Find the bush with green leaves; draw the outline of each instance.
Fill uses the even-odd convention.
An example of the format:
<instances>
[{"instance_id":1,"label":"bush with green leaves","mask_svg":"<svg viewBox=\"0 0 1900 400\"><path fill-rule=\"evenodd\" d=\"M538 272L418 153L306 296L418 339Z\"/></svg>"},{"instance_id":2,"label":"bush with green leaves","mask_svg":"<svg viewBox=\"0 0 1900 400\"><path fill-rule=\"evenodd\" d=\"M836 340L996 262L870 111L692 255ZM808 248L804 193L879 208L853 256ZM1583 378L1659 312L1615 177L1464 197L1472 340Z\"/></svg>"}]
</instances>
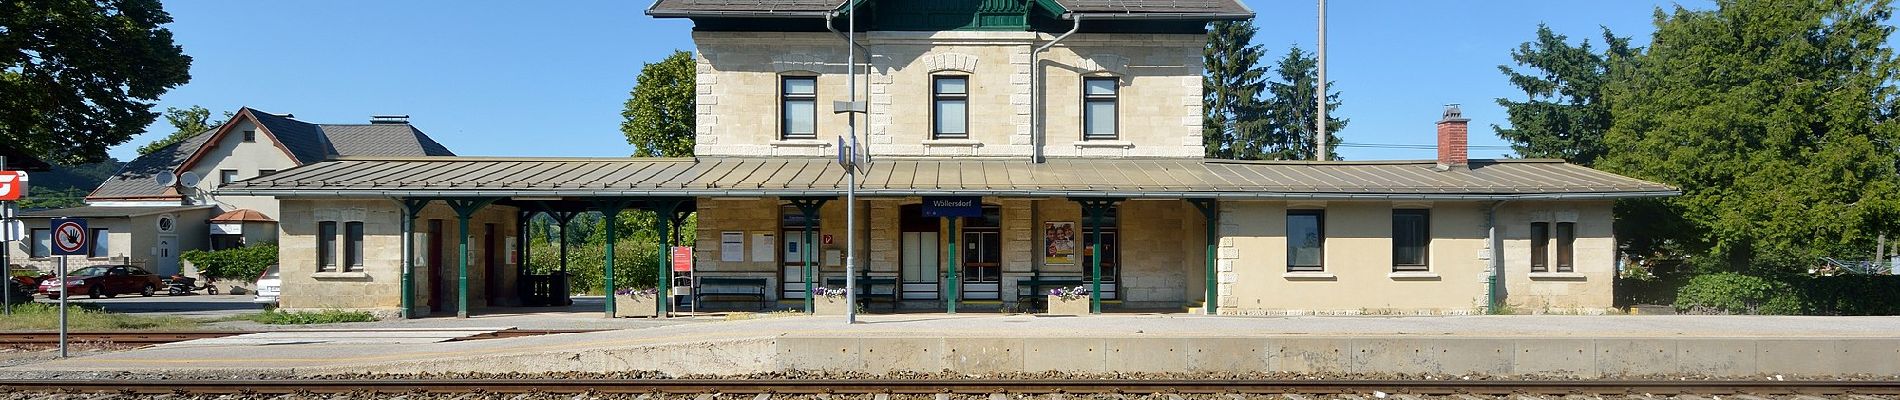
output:
<instances>
[{"instance_id":1,"label":"bush with green leaves","mask_svg":"<svg viewBox=\"0 0 1900 400\"><path fill-rule=\"evenodd\" d=\"M1718 273L1696 276L1678 290L1675 306L1679 311L1698 313L1731 314L1794 315L1803 313L1802 298L1795 286L1785 281L1735 273Z\"/></svg>"},{"instance_id":2,"label":"bush with green leaves","mask_svg":"<svg viewBox=\"0 0 1900 400\"><path fill-rule=\"evenodd\" d=\"M248 316L244 318L259 323L277 325L298 325L361 322L371 322L378 320L372 313L358 311L332 310L312 311L290 311L270 310L261 313Z\"/></svg>"},{"instance_id":3,"label":"bush with green leaves","mask_svg":"<svg viewBox=\"0 0 1900 400\"><path fill-rule=\"evenodd\" d=\"M212 251L194 250L183 252L180 257L193 264L204 277L216 280L232 280L249 282L258 278L269 266L278 263L278 247L274 244L262 244L236 248Z\"/></svg>"},{"instance_id":4,"label":"bush with green leaves","mask_svg":"<svg viewBox=\"0 0 1900 400\"><path fill-rule=\"evenodd\" d=\"M1798 284L1806 313L1813 315L1900 315L1900 275L1853 275L1824 276L1804 279Z\"/></svg>"}]
</instances>

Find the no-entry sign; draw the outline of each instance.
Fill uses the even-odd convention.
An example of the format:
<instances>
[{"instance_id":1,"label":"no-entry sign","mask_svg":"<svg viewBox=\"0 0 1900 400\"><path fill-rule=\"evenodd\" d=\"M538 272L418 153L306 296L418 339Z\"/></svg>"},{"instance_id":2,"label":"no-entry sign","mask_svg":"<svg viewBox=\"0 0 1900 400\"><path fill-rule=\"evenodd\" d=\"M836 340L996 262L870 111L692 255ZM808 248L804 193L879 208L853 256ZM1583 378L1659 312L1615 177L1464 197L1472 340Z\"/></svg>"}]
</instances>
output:
<instances>
[{"instance_id":1,"label":"no-entry sign","mask_svg":"<svg viewBox=\"0 0 1900 400\"><path fill-rule=\"evenodd\" d=\"M51 240L53 244L51 251L51 255L89 255L92 244L88 235L87 223L84 219L70 218L51 219Z\"/></svg>"}]
</instances>

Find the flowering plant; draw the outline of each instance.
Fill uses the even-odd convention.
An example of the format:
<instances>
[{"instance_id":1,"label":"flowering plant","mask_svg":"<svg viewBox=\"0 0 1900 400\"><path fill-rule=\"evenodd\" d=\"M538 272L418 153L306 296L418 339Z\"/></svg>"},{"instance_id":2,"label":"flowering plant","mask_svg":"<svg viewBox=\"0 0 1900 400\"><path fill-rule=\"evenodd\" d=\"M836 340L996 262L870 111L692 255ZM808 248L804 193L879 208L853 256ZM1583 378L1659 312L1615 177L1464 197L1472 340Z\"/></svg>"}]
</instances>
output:
<instances>
[{"instance_id":1,"label":"flowering plant","mask_svg":"<svg viewBox=\"0 0 1900 400\"><path fill-rule=\"evenodd\" d=\"M637 294L641 297L648 297L655 296L659 293L656 288L635 289L633 288L623 288L615 291L615 295L633 297Z\"/></svg>"},{"instance_id":2,"label":"flowering plant","mask_svg":"<svg viewBox=\"0 0 1900 400\"><path fill-rule=\"evenodd\" d=\"M1049 290L1049 295L1058 297L1064 300L1072 300L1081 297L1087 297L1090 293L1090 289L1084 285L1071 288L1058 288Z\"/></svg>"}]
</instances>

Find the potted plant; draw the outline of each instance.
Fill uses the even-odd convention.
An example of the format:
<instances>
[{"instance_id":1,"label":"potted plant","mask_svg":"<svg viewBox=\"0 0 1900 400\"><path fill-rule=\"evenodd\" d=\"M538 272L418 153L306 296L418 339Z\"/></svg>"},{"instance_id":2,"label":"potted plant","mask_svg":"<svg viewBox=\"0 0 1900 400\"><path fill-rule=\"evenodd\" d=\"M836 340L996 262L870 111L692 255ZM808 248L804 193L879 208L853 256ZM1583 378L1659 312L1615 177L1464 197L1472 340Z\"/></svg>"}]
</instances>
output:
<instances>
[{"instance_id":1,"label":"potted plant","mask_svg":"<svg viewBox=\"0 0 1900 400\"><path fill-rule=\"evenodd\" d=\"M847 292L846 289L838 288L829 288L822 287L814 289L813 299L814 303L813 311L815 315L845 315L851 306L846 296Z\"/></svg>"},{"instance_id":2,"label":"potted plant","mask_svg":"<svg viewBox=\"0 0 1900 400\"><path fill-rule=\"evenodd\" d=\"M657 289L647 288L645 289L625 289L617 290L613 297L615 304L615 317L656 317L659 303Z\"/></svg>"},{"instance_id":3,"label":"potted plant","mask_svg":"<svg viewBox=\"0 0 1900 400\"><path fill-rule=\"evenodd\" d=\"M1048 308L1046 314L1059 315L1086 315L1091 314L1090 299L1090 289L1084 285L1071 288L1063 288L1051 289L1047 297Z\"/></svg>"}]
</instances>

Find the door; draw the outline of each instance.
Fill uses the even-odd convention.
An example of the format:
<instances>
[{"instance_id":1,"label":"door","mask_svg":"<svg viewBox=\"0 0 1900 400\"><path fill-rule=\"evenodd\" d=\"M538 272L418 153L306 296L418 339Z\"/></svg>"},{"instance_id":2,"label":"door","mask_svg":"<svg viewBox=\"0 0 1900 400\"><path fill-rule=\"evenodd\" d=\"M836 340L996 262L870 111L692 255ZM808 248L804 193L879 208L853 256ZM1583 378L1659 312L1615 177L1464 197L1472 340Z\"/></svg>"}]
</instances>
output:
<instances>
[{"instance_id":1,"label":"door","mask_svg":"<svg viewBox=\"0 0 1900 400\"><path fill-rule=\"evenodd\" d=\"M176 234L170 235L159 235L158 242L154 250L155 261L154 265L156 270L160 273L168 276L179 272L178 255L178 239Z\"/></svg>"},{"instance_id":2,"label":"door","mask_svg":"<svg viewBox=\"0 0 1900 400\"><path fill-rule=\"evenodd\" d=\"M1001 274L1001 240L999 231L986 230L984 231L966 231L963 236L965 241L959 245L965 250L960 256L963 264L961 274L963 291L962 298L966 300L1000 300Z\"/></svg>"},{"instance_id":3,"label":"door","mask_svg":"<svg viewBox=\"0 0 1900 400\"><path fill-rule=\"evenodd\" d=\"M783 285L781 299L806 299L804 274L805 262L804 257L811 257L812 274L817 277L813 282L813 288L824 287L827 283L822 273L820 254L816 253L812 243L803 240L804 230L784 229L780 234L782 246L780 253ZM814 227L812 240L817 241L820 235Z\"/></svg>"},{"instance_id":4,"label":"door","mask_svg":"<svg viewBox=\"0 0 1900 400\"><path fill-rule=\"evenodd\" d=\"M432 312L441 312L445 311L444 275L442 266L444 261L444 221L440 219L430 219L427 225L427 248L426 252L428 273L427 280L429 294L428 304Z\"/></svg>"},{"instance_id":5,"label":"door","mask_svg":"<svg viewBox=\"0 0 1900 400\"><path fill-rule=\"evenodd\" d=\"M502 256L498 244L498 232L496 224L488 223L483 226L482 253L484 293L488 306L500 306L507 297L504 284L506 277L500 262Z\"/></svg>"},{"instance_id":6,"label":"door","mask_svg":"<svg viewBox=\"0 0 1900 400\"><path fill-rule=\"evenodd\" d=\"M1102 257L1101 269L1102 299L1118 299L1119 290L1119 272L1118 233L1115 228L1106 226L1101 229ZM1083 247L1081 247L1083 279L1086 286L1089 282L1092 272L1092 253L1091 248L1093 235L1086 233L1078 233L1078 238Z\"/></svg>"},{"instance_id":7,"label":"door","mask_svg":"<svg viewBox=\"0 0 1900 400\"><path fill-rule=\"evenodd\" d=\"M946 275L942 269L941 224L939 219L922 217L922 204L900 206L900 260L901 298L905 300L936 300L941 298L939 293L944 287L943 280Z\"/></svg>"}]
</instances>

